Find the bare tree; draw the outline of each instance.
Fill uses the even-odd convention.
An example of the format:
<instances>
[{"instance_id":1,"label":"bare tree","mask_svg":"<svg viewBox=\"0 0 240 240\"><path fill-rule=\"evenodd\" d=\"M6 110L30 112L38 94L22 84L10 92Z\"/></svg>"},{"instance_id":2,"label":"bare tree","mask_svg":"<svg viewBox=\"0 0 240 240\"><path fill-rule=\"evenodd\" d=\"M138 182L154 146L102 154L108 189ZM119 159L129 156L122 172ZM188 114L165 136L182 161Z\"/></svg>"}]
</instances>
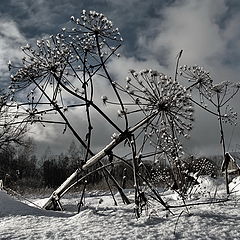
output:
<instances>
[{"instance_id":1,"label":"bare tree","mask_svg":"<svg viewBox=\"0 0 240 240\"><path fill-rule=\"evenodd\" d=\"M0 150L2 150L6 149L9 145L10 144L24 144L24 136L27 130L26 124L25 124L20 121L19 123L17 118L18 114L15 108L13 103L10 98L11 93L6 92L2 90L0 92Z\"/></svg>"}]
</instances>

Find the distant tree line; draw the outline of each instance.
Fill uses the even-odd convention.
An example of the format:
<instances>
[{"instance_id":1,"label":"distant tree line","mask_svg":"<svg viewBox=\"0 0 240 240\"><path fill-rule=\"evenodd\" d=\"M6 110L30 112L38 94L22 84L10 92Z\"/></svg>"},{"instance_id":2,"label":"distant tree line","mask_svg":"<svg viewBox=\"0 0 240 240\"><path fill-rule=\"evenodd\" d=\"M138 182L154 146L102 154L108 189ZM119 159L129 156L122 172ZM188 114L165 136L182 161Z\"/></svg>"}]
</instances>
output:
<instances>
[{"instance_id":1,"label":"distant tree line","mask_svg":"<svg viewBox=\"0 0 240 240\"><path fill-rule=\"evenodd\" d=\"M10 144L5 149L0 152L0 179L2 179L5 187L24 192L24 191L45 188L54 188L60 185L72 172L81 167L84 156L84 150L81 146L80 148L73 140L67 149L66 153L52 154L51 149L48 147L41 157L37 157L35 154L35 144L31 139L27 139L23 145L16 145ZM115 163L118 164L117 170L110 166L108 168L116 179L123 183L123 187L132 186L133 179L131 174L131 168L119 163ZM89 175L86 179L90 188L107 188L108 186L104 180L108 177L101 171L95 171L94 173ZM98 164L88 170L89 173L101 166ZM124 184L123 180L124 174L127 181ZM111 185L111 180L108 180L109 184ZM80 174L79 178L83 177Z\"/></svg>"},{"instance_id":2,"label":"distant tree line","mask_svg":"<svg viewBox=\"0 0 240 240\"><path fill-rule=\"evenodd\" d=\"M2 179L5 186L15 188L22 185L27 188L32 186L37 187L41 187L41 181L38 180L42 178L39 170L37 167L37 158L34 152L34 145L31 139L29 139L24 141L23 145L16 145L10 144L0 151L0 179Z\"/></svg>"},{"instance_id":3,"label":"distant tree line","mask_svg":"<svg viewBox=\"0 0 240 240\"><path fill-rule=\"evenodd\" d=\"M74 141L71 142L66 152L57 155L52 154L49 146L40 158L35 155L35 143L30 139L25 140L23 145L18 146L11 144L0 151L0 179L2 179L6 187L23 192L30 190L32 191L45 188L55 188L61 184L68 176L78 168L81 168L85 150L77 145ZM216 155L212 160L204 158L195 158L191 156L185 159L185 172L199 172L203 175L209 175L214 176L219 175L219 163L222 161ZM151 161L145 161L144 165L142 165L140 171L142 175L154 184L164 184L165 181L173 178L170 173L171 172L166 165L162 164L160 168ZM130 166L114 159L111 165L106 158L105 164L109 164L108 169L114 177L121 184L123 188L128 188L133 187L133 177L131 173L132 170ZM103 171L96 171L86 178L87 182L89 188L98 188L105 189L112 185L110 179L105 175ZM87 171L89 172L93 171L101 165L96 165ZM75 188L79 188L79 183ZM83 176L79 175L79 179ZM141 184L145 184L143 180Z\"/></svg>"},{"instance_id":4,"label":"distant tree line","mask_svg":"<svg viewBox=\"0 0 240 240\"><path fill-rule=\"evenodd\" d=\"M0 153L0 177L3 181L5 186L12 188L16 190L18 189L22 190L32 188L53 188L60 185L69 175L73 171L80 166L82 153L81 149L79 150L74 142L71 143L66 154L62 153L58 155L53 155L50 148L47 148L43 155L40 157L35 156L35 148L34 143L31 139L27 139L23 145L14 145L10 144L6 147Z\"/></svg>"}]
</instances>

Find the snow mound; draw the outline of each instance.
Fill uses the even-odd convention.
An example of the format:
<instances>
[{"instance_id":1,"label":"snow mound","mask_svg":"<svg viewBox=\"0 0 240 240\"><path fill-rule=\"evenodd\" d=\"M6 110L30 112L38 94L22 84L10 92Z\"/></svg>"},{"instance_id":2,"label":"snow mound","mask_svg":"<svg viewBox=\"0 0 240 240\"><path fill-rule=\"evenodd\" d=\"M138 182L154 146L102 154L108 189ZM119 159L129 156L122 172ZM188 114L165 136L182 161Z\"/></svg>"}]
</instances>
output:
<instances>
[{"instance_id":1,"label":"snow mound","mask_svg":"<svg viewBox=\"0 0 240 240\"><path fill-rule=\"evenodd\" d=\"M238 177L235 177L229 185L229 188L230 192L234 193L238 195L240 195L240 176L236 176Z\"/></svg>"},{"instance_id":2,"label":"snow mound","mask_svg":"<svg viewBox=\"0 0 240 240\"><path fill-rule=\"evenodd\" d=\"M203 195L209 194L224 189L224 184L222 180L216 179L206 175L202 175L197 178L197 182L200 184L195 185L191 188L190 188L188 193L190 194Z\"/></svg>"},{"instance_id":3,"label":"snow mound","mask_svg":"<svg viewBox=\"0 0 240 240\"><path fill-rule=\"evenodd\" d=\"M16 200L9 195L4 191L0 190L0 217L2 217L16 215L24 216L29 215L48 216L59 216L63 217L65 215L66 217L66 214L54 212L47 211L42 209L39 209L35 207L30 206L22 202Z\"/></svg>"}]
</instances>

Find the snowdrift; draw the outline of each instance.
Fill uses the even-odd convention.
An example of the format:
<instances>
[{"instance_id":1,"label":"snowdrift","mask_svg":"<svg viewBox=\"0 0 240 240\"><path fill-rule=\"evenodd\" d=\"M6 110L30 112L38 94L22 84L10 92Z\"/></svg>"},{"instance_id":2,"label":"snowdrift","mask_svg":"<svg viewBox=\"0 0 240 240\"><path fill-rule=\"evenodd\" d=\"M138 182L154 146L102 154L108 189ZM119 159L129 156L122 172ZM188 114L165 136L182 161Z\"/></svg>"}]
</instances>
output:
<instances>
[{"instance_id":1,"label":"snowdrift","mask_svg":"<svg viewBox=\"0 0 240 240\"><path fill-rule=\"evenodd\" d=\"M236 195L240 195L240 176L236 177L235 177L229 185L230 192L236 194Z\"/></svg>"},{"instance_id":2,"label":"snowdrift","mask_svg":"<svg viewBox=\"0 0 240 240\"><path fill-rule=\"evenodd\" d=\"M13 215L19 215L23 216L28 215L47 216L60 216L62 217L67 215L63 213L54 212L50 211L46 211L46 210L30 206L13 198L4 191L2 190L0 190L0 217L3 217Z\"/></svg>"},{"instance_id":3,"label":"snowdrift","mask_svg":"<svg viewBox=\"0 0 240 240\"><path fill-rule=\"evenodd\" d=\"M124 239L183 239L187 240L198 239L240 239L240 231L239 227L240 217L240 213L239 196L230 195L231 200L217 204L205 204L190 206L186 209L182 208L173 209L174 215L170 214L158 203L149 199L149 204L140 219L136 219L134 211L134 204L124 205L118 193L115 197L119 205L115 206L110 194L107 192L91 192L86 194L85 205L79 214L76 214L77 204L79 201L79 194L72 193L61 201L67 212L62 213L49 211L36 208L16 200L3 191L0 191L0 239L90 239L88 240L97 239L115 240ZM186 200L190 205L198 202L209 202L210 197L220 199L226 197L224 179L213 179L206 176L202 176L198 178L199 184L193 187L191 194L193 198ZM171 205L182 205L182 199L173 199L173 192L169 190L161 193L162 197ZM233 180L231 184L234 192L240 189L240 177ZM39 196L40 198L34 197L31 201L39 204L46 200ZM134 200L134 191L129 190L125 192L130 199Z\"/></svg>"}]
</instances>

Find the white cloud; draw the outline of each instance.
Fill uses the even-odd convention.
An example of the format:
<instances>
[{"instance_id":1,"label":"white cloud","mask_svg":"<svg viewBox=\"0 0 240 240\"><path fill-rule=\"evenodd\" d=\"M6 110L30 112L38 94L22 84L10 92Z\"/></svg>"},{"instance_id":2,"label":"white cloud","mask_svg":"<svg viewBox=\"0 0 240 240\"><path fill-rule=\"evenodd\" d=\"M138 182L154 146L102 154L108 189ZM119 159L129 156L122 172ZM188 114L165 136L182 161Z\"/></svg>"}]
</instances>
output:
<instances>
[{"instance_id":1,"label":"white cloud","mask_svg":"<svg viewBox=\"0 0 240 240\"><path fill-rule=\"evenodd\" d=\"M13 21L5 19L0 19L0 68L1 76L4 77L9 76L8 70L8 66L7 65L9 60L14 60L19 59L22 54L20 49L20 45L21 46L26 43L26 39L25 38L19 30L15 23Z\"/></svg>"},{"instance_id":2,"label":"white cloud","mask_svg":"<svg viewBox=\"0 0 240 240\"><path fill-rule=\"evenodd\" d=\"M225 50L225 42L221 34L221 31L216 21L220 14L223 13L226 8L223 1L210 1L206 0L202 1L193 0L191 1L187 0L185 1L181 1L181 4L177 4L165 9L163 13L163 20L160 22L149 23L150 33L150 37L148 34L148 30L146 36L144 33L140 35L139 43L142 48L150 54L158 59L162 57L161 53L167 54L167 64L173 64L177 54L182 48L184 51L183 60L192 64L196 62L202 64L208 62L210 59L215 58Z\"/></svg>"}]
</instances>

